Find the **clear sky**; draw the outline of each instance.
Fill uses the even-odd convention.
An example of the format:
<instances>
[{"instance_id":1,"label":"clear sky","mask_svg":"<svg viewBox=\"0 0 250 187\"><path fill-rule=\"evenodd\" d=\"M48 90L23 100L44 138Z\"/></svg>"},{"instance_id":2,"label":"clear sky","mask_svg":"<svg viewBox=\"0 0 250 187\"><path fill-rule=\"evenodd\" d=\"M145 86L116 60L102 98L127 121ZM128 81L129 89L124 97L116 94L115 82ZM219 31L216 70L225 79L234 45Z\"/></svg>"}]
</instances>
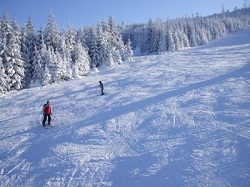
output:
<instances>
[{"instance_id":1,"label":"clear sky","mask_svg":"<svg viewBox=\"0 0 250 187\"><path fill-rule=\"evenodd\" d=\"M98 19L107 20L109 16L112 16L118 25L123 22L126 24L137 23L147 23L149 18L155 19L160 18L163 20L177 18L184 16L191 16L197 13L202 16L206 16L215 13L221 13L223 4L225 10L233 10L236 6L241 9L245 1L246 0L0 0L0 16L2 16L4 12L8 13L10 19L14 18L18 22L19 26L23 26L27 22L29 15L33 23L37 30L40 26L44 27L46 26L49 14L52 12L59 28L75 27L80 28L86 26L93 26L97 24ZM248 5L250 0L247 0Z\"/></svg>"}]
</instances>

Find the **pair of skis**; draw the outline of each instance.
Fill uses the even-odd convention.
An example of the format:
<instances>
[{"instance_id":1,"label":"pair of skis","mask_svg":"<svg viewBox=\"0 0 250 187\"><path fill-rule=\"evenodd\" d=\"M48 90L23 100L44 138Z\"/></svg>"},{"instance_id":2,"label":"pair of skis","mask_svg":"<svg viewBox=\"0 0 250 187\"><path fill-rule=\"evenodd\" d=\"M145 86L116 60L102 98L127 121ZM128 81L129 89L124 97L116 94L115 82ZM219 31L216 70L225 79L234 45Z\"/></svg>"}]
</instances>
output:
<instances>
[{"instance_id":1,"label":"pair of skis","mask_svg":"<svg viewBox=\"0 0 250 187\"><path fill-rule=\"evenodd\" d=\"M101 96L107 94L103 92L104 93L102 93L96 96Z\"/></svg>"},{"instance_id":2,"label":"pair of skis","mask_svg":"<svg viewBox=\"0 0 250 187\"><path fill-rule=\"evenodd\" d=\"M50 125L48 124L46 125L41 125L46 129L48 129L48 126L53 127L55 126L51 124Z\"/></svg>"}]
</instances>

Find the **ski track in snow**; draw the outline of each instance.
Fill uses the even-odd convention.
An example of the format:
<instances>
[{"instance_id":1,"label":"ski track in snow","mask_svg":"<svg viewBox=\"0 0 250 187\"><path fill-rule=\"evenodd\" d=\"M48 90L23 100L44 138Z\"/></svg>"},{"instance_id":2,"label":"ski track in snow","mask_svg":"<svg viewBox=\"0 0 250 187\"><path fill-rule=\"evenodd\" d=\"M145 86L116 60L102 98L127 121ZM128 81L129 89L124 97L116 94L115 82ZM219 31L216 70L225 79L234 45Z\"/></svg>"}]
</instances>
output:
<instances>
[{"instance_id":1,"label":"ski track in snow","mask_svg":"<svg viewBox=\"0 0 250 187\"><path fill-rule=\"evenodd\" d=\"M250 186L250 84L250 33L248 29L226 37L202 47L194 48L164 55L156 55L140 57L135 57L133 62L125 63L117 67L106 69L89 75L83 79L43 87L39 87L18 91L14 91L0 97L0 186L66 186L70 187L81 186L89 187L96 186L202 186ZM41 107L47 100L51 101L53 108L52 123L56 126L45 129L39 124L41 120ZM96 96L100 91L98 84L99 79L103 81L106 95L102 96Z\"/></svg>"}]
</instances>

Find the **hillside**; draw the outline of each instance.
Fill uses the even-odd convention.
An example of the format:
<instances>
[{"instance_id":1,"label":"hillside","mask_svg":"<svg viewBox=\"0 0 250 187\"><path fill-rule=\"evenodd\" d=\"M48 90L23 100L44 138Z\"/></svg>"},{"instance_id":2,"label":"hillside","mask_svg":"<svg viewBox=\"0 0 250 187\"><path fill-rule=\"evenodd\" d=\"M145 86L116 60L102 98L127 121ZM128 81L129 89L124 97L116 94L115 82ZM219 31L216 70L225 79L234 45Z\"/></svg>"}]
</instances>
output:
<instances>
[{"instance_id":1,"label":"hillside","mask_svg":"<svg viewBox=\"0 0 250 187\"><path fill-rule=\"evenodd\" d=\"M53 187L58 186L117 186L152 186L156 187L165 186L249 186L250 182L250 93L250 34L249 30L243 30L220 39L205 46L162 55L135 57L133 62L122 64L118 67L106 69L91 74L80 80L76 80L54 85L10 92L0 98L0 186L49 186ZM55 126L47 129L41 126L42 106L49 99L53 106L52 122ZM97 84L99 80L103 80L106 95L98 96L100 89Z\"/></svg>"}]
</instances>

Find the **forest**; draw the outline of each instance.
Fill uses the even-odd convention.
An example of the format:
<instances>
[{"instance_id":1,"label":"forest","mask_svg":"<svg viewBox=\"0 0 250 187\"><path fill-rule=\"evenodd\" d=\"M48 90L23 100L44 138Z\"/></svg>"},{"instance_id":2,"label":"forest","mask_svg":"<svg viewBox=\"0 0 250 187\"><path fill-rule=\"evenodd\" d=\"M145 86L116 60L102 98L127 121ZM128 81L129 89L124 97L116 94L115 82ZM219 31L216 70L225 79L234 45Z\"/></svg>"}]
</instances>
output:
<instances>
[{"instance_id":1,"label":"forest","mask_svg":"<svg viewBox=\"0 0 250 187\"><path fill-rule=\"evenodd\" d=\"M211 41L227 35L236 31L244 28L248 28L250 24L250 8L245 7L241 9L236 9L231 12L223 10L221 14L215 14L211 16L205 17L201 17L197 12L196 16L180 18L178 19L163 21L160 18L154 21L150 18L147 24L137 24L125 26L122 34L125 41L131 40L132 46L134 51L141 55L142 54L146 55L151 54L163 54L167 52L173 52L182 49L190 47L194 47L204 45Z\"/></svg>"},{"instance_id":2,"label":"forest","mask_svg":"<svg viewBox=\"0 0 250 187\"><path fill-rule=\"evenodd\" d=\"M27 22L21 29L15 19L10 20L8 14L4 13L0 20L0 93L4 93L12 90L18 90L35 86L42 86L80 78L87 75L91 71L104 67L112 67L132 60L134 55L146 55L172 53L182 49L204 45L211 41L227 35L240 29L249 28L250 24L250 7L245 7L241 9L236 9L232 12L223 10L222 13L204 17L198 15L190 17L186 17L170 20L164 20L159 19L155 20L149 19L148 23L127 25L123 24L120 25L116 24L115 19L111 16L107 20L98 20L96 26L80 28L71 28L59 30L55 19L52 13L49 15L46 27L35 30L31 17Z\"/></svg>"}]
</instances>

